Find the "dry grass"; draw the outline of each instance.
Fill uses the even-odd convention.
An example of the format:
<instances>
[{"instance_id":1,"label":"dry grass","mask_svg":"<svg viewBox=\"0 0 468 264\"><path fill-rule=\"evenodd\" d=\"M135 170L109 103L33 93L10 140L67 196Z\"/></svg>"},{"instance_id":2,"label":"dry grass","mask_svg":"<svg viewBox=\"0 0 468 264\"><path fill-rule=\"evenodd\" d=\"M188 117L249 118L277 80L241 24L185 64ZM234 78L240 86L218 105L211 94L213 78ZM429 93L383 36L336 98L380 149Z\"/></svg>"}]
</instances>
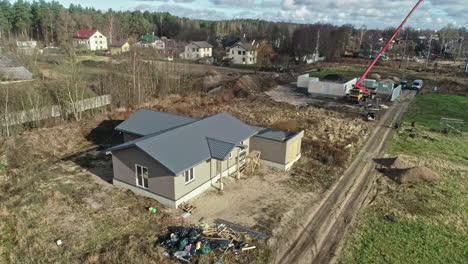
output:
<instances>
[{"instance_id":1,"label":"dry grass","mask_svg":"<svg viewBox=\"0 0 468 264\"><path fill-rule=\"evenodd\" d=\"M109 143L113 125L119 122L110 122L110 127L100 125L108 116L99 116L94 119L50 128L42 128L3 140L0 149L0 161L7 167L0 170L0 249L2 261L8 263L171 263L154 244L158 236L165 234L168 224L160 221L165 215L163 207L153 200L110 186L66 157L75 156L99 144ZM269 126L288 120L294 120L298 127L305 130L304 157L297 165L289 184L291 191L301 191L300 187L306 186L305 191L321 191L331 184L343 168L348 157L356 148L342 152L344 146L351 143L355 146L369 130L369 125L346 114L310 107L298 108L284 104L273 102L265 96L238 98L229 93L217 95L201 95L197 93L171 95L163 99L157 99L145 107L198 117L225 111L242 120L255 125ZM270 252L266 243L258 242L259 249L236 255L227 252L223 258L218 252L202 257L198 263L211 263L222 258L222 263L267 263ZM277 206L264 209L265 219L257 219L259 226L266 226L283 217L285 205L278 201ZM103 159L98 157L82 155L78 163L90 167L101 166L94 159ZM110 119L123 120L132 113L124 111L116 111L110 114ZM157 207L159 214L149 215L145 209L150 206ZM65 243L59 247L54 244L56 239L61 239ZM310 166L314 167L314 175L310 175Z\"/></svg>"}]
</instances>

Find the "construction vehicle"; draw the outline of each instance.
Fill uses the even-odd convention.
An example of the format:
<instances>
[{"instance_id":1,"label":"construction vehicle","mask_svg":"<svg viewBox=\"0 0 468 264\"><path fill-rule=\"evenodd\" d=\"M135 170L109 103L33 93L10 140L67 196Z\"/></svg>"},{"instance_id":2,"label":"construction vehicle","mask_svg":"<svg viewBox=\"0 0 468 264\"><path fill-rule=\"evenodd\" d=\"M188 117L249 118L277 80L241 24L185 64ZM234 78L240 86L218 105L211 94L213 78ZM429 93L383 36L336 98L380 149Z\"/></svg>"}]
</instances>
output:
<instances>
[{"instance_id":1,"label":"construction vehicle","mask_svg":"<svg viewBox=\"0 0 468 264\"><path fill-rule=\"evenodd\" d=\"M418 0L417 4L413 8L397 29L396 29L391 38L387 41L385 45L377 55L361 77L359 79L352 89L350 90L348 95L348 99L355 102L364 101L368 100L371 96L371 92L367 88L362 85L362 83L366 78L369 73L378 61L379 61L383 54L387 49L401 30L409 18L415 11L424 0Z\"/></svg>"}]
</instances>

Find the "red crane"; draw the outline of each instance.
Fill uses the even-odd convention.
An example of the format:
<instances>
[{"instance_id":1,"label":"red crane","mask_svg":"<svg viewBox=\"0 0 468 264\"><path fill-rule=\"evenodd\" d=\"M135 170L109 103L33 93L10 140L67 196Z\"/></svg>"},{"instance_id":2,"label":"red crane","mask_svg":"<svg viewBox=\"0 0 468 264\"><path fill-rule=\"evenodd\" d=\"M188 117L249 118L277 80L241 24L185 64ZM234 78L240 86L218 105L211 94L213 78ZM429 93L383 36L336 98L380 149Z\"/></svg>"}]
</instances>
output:
<instances>
[{"instance_id":1,"label":"red crane","mask_svg":"<svg viewBox=\"0 0 468 264\"><path fill-rule=\"evenodd\" d=\"M410 17L424 0L419 0L416 5L415 5L411 11L396 30L390 39L389 38L386 44L381 50L374 60L368 67L364 73L357 82L354 86L354 89L358 89L364 94L368 95L371 93L366 88L362 86L362 81L366 78L368 74L375 65L380 58L390 45L401 30L407 21Z\"/></svg>"}]
</instances>

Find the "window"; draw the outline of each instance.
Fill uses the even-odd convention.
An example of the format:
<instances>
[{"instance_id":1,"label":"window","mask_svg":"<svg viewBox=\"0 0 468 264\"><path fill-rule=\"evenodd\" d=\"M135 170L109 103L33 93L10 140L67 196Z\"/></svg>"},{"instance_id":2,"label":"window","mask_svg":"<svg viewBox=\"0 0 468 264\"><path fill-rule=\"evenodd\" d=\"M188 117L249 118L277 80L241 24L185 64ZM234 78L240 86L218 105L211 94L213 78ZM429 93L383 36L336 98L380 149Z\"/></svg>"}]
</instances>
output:
<instances>
[{"instance_id":1,"label":"window","mask_svg":"<svg viewBox=\"0 0 468 264\"><path fill-rule=\"evenodd\" d=\"M249 58L249 61L252 61L252 58Z\"/></svg>"},{"instance_id":2,"label":"window","mask_svg":"<svg viewBox=\"0 0 468 264\"><path fill-rule=\"evenodd\" d=\"M247 54L245 53L247 52L243 51L243 55Z\"/></svg>"},{"instance_id":3,"label":"window","mask_svg":"<svg viewBox=\"0 0 468 264\"><path fill-rule=\"evenodd\" d=\"M234 54L234 50L232 50L232 54Z\"/></svg>"},{"instance_id":4,"label":"window","mask_svg":"<svg viewBox=\"0 0 468 264\"><path fill-rule=\"evenodd\" d=\"M97 38L97 36L94 36L94 38Z\"/></svg>"},{"instance_id":5,"label":"window","mask_svg":"<svg viewBox=\"0 0 468 264\"><path fill-rule=\"evenodd\" d=\"M188 184L195 180L194 176L194 172L192 167L191 169L188 170L183 173L183 174L185 178L185 184Z\"/></svg>"},{"instance_id":6,"label":"window","mask_svg":"<svg viewBox=\"0 0 468 264\"><path fill-rule=\"evenodd\" d=\"M100 44L102 44L102 41L100 41Z\"/></svg>"},{"instance_id":7,"label":"window","mask_svg":"<svg viewBox=\"0 0 468 264\"><path fill-rule=\"evenodd\" d=\"M242 61L245 62L245 58L242 58Z\"/></svg>"},{"instance_id":8,"label":"window","mask_svg":"<svg viewBox=\"0 0 468 264\"><path fill-rule=\"evenodd\" d=\"M241 55L241 51L238 51L238 55Z\"/></svg>"},{"instance_id":9,"label":"window","mask_svg":"<svg viewBox=\"0 0 468 264\"><path fill-rule=\"evenodd\" d=\"M229 153L229 159L232 159L232 155L233 157L232 153L233 152Z\"/></svg>"},{"instance_id":10,"label":"window","mask_svg":"<svg viewBox=\"0 0 468 264\"><path fill-rule=\"evenodd\" d=\"M136 185L144 188L148 188L148 176L149 176L148 172L148 168L136 164Z\"/></svg>"},{"instance_id":11,"label":"window","mask_svg":"<svg viewBox=\"0 0 468 264\"><path fill-rule=\"evenodd\" d=\"M192 51L195 52L195 48L192 48Z\"/></svg>"},{"instance_id":12,"label":"window","mask_svg":"<svg viewBox=\"0 0 468 264\"><path fill-rule=\"evenodd\" d=\"M99 42L96 40L95 43L96 44Z\"/></svg>"}]
</instances>

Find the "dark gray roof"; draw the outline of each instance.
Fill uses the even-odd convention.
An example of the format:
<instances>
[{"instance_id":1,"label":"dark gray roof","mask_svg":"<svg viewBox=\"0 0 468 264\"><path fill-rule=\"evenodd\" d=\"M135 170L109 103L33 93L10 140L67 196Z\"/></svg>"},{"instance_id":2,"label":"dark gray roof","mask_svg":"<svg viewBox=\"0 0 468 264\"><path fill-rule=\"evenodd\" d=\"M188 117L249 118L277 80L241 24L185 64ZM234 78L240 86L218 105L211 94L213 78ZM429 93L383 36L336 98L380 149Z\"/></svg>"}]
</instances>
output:
<instances>
[{"instance_id":1,"label":"dark gray roof","mask_svg":"<svg viewBox=\"0 0 468 264\"><path fill-rule=\"evenodd\" d=\"M208 145L211 156L213 158L220 160L224 160L236 145L235 144L219 140L210 138L207 138Z\"/></svg>"},{"instance_id":2,"label":"dark gray roof","mask_svg":"<svg viewBox=\"0 0 468 264\"><path fill-rule=\"evenodd\" d=\"M178 115L156 111L148 109L141 109L133 115L128 119L117 126L116 130L142 136L163 132L195 121L198 119L195 119Z\"/></svg>"},{"instance_id":3,"label":"dark gray roof","mask_svg":"<svg viewBox=\"0 0 468 264\"><path fill-rule=\"evenodd\" d=\"M248 51L254 51L255 49L255 48L252 44L248 43L243 43L239 42L232 46L233 47L238 45Z\"/></svg>"},{"instance_id":4,"label":"dark gray roof","mask_svg":"<svg viewBox=\"0 0 468 264\"><path fill-rule=\"evenodd\" d=\"M147 121L146 125L151 124L152 130L157 132L135 140L114 147L108 150L113 151L120 149L131 147L137 147L159 162L171 171L174 175L178 175L187 170L210 158L223 160L232 149L242 141L258 133L250 126L245 124L237 119L226 113L222 113L189 122L184 125L162 131L157 122L151 120L143 112L143 118ZM163 118L163 127L168 127L167 120ZM137 123L139 127L145 125L139 120L139 122L131 121ZM170 115L173 117L179 117L181 116ZM171 127L174 123L169 122ZM136 114L129 119L130 121Z\"/></svg>"},{"instance_id":5,"label":"dark gray roof","mask_svg":"<svg viewBox=\"0 0 468 264\"><path fill-rule=\"evenodd\" d=\"M213 46L207 42L205 41L192 41L191 43L199 47L200 48L212 48Z\"/></svg>"},{"instance_id":6,"label":"dark gray roof","mask_svg":"<svg viewBox=\"0 0 468 264\"><path fill-rule=\"evenodd\" d=\"M297 133L280 130L273 129L269 128L266 128L256 127L257 133L256 137L264 138L283 142L297 134Z\"/></svg>"},{"instance_id":7,"label":"dark gray roof","mask_svg":"<svg viewBox=\"0 0 468 264\"><path fill-rule=\"evenodd\" d=\"M26 68L22 66L20 67L19 67L0 68L0 80L10 80L14 81L19 80L32 80L33 78L33 74L26 69Z\"/></svg>"}]
</instances>

